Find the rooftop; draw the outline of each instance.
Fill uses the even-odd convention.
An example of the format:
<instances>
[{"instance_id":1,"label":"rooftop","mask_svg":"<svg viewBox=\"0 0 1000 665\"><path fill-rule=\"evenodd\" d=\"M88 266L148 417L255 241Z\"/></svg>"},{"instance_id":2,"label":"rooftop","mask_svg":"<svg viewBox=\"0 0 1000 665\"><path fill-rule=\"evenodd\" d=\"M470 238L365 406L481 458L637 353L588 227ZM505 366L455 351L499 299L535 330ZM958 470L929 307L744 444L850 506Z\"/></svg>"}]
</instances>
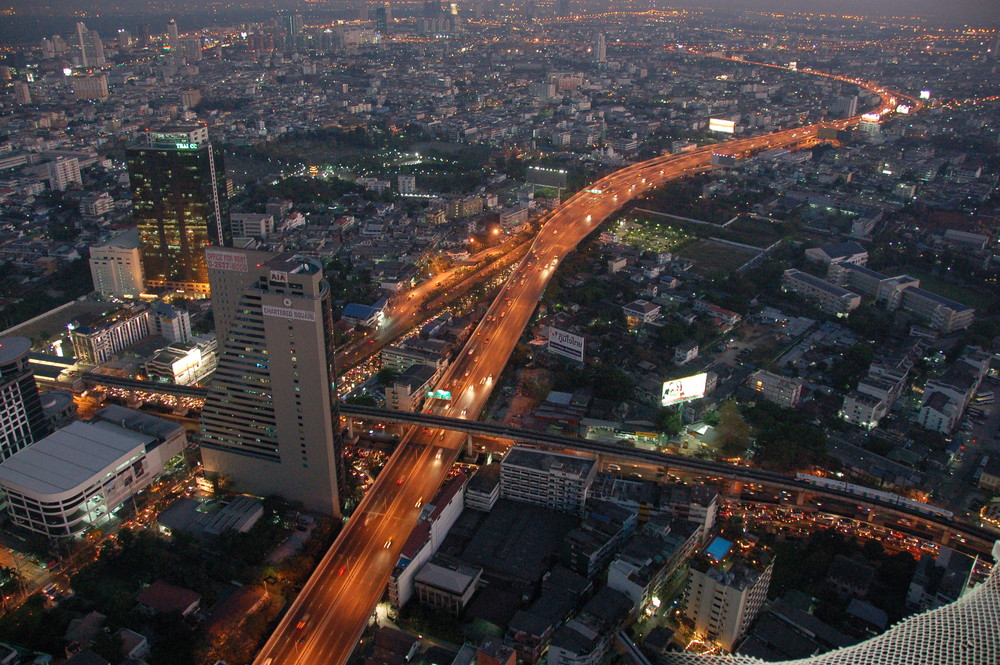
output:
<instances>
[{"instance_id":1,"label":"rooftop","mask_svg":"<svg viewBox=\"0 0 1000 665\"><path fill-rule=\"evenodd\" d=\"M596 462L594 458L556 453L516 446L511 449L503 460L503 466L515 466L548 473L556 472L566 475L586 476L593 468Z\"/></svg>"},{"instance_id":2,"label":"rooftop","mask_svg":"<svg viewBox=\"0 0 1000 665\"><path fill-rule=\"evenodd\" d=\"M109 467L136 453L153 440L150 436L124 429L107 422L84 422L76 421L18 452L0 464L0 483L34 494L55 494L72 490L99 474Z\"/></svg>"},{"instance_id":3,"label":"rooftop","mask_svg":"<svg viewBox=\"0 0 1000 665\"><path fill-rule=\"evenodd\" d=\"M0 365L8 364L17 360L24 355L30 350L30 340L24 337L18 336L0 338Z\"/></svg>"}]
</instances>

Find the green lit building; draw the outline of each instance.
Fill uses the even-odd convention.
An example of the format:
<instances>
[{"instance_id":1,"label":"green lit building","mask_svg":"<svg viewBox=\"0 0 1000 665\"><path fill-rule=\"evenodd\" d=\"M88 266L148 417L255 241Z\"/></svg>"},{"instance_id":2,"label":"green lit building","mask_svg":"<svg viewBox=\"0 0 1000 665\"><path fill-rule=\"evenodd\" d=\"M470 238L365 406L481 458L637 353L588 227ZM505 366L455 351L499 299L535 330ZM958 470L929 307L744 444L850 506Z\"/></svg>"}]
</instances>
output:
<instances>
[{"instance_id":1,"label":"green lit building","mask_svg":"<svg viewBox=\"0 0 1000 665\"><path fill-rule=\"evenodd\" d=\"M193 295L207 295L209 291L208 277L204 249L210 245L231 245L225 182L225 171L221 155L215 154L205 124L187 123L166 126L146 133L146 142L127 151L127 163L131 186L134 218L138 227L146 289L170 289Z\"/></svg>"}]
</instances>

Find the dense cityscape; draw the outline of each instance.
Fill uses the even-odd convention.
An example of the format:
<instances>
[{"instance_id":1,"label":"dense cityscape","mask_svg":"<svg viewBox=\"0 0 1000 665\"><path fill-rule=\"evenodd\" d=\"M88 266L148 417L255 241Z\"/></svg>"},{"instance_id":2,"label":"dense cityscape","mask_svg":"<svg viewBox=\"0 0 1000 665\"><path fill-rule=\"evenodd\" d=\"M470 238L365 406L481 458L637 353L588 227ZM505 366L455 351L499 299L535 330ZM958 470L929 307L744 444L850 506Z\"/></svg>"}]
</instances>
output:
<instances>
[{"instance_id":1,"label":"dense cityscape","mask_svg":"<svg viewBox=\"0 0 1000 665\"><path fill-rule=\"evenodd\" d=\"M1000 74L1000 7L964 0L945 10L932 3L749 0L739 3L582 0L238 3L17 3L0 12L0 638L3 665L736 665L766 662L835 665L1000 664L1000 409Z\"/></svg>"}]
</instances>

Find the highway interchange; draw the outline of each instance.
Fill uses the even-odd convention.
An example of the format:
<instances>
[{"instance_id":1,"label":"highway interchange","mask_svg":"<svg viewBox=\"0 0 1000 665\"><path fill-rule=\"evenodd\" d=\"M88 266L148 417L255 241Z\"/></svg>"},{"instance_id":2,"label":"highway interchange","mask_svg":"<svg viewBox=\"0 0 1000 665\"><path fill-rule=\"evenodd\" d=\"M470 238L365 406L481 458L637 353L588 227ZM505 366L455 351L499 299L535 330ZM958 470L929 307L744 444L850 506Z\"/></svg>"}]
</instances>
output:
<instances>
[{"instance_id":1,"label":"highway interchange","mask_svg":"<svg viewBox=\"0 0 1000 665\"><path fill-rule=\"evenodd\" d=\"M404 543L417 520L422 503L434 495L460 451L466 437L460 432L414 428L405 436L376 481L255 660L255 665L317 664L342 665L351 654L381 596ZM742 156L761 150L789 147L815 139L821 125L812 125L702 148L686 153L659 157L621 169L577 193L541 221L541 228L526 256L521 261L455 361L449 367L437 386L451 393L451 400L433 400L427 411L437 415L474 419L480 412L561 259L598 226L631 200L667 182L712 168L713 152ZM843 129L859 121L854 118L824 125Z\"/></svg>"}]
</instances>

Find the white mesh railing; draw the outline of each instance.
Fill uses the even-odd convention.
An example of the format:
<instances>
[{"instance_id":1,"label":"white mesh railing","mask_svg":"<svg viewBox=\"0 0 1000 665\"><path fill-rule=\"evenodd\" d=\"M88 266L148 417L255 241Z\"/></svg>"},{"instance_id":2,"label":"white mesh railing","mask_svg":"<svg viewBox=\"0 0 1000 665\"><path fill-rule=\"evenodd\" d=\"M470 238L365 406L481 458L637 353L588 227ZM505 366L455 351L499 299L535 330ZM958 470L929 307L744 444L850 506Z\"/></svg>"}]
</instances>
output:
<instances>
[{"instance_id":1,"label":"white mesh railing","mask_svg":"<svg viewBox=\"0 0 1000 665\"><path fill-rule=\"evenodd\" d=\"M784 665L1000 665L1000 564L997 564L985 581L951 604L906 618L880 635L861 643L807 658L781 661ZM669 653L659 659L665 665L757 665L766 662L756 658L738 655L703 655L691 653Z\"/></svg>"}]
</instances>

